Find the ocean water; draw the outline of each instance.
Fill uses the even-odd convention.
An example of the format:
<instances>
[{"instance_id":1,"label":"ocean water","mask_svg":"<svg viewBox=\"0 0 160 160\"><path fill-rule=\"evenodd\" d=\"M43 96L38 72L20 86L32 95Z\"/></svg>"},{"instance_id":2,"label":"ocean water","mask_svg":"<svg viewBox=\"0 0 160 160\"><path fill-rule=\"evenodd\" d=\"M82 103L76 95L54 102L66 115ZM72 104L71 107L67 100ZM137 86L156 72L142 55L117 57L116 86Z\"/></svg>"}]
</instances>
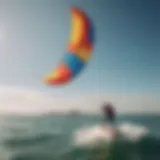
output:
<instances>
[{"instance_id":1,"label":"ocean water","mask_svg":"<svg viewBox=\"0 0 160 160\"><path fill-rule=\"evenodd\" d=\"M80 115L76 116L56 115L27 116L24 117L20 116L13 116L1 116L0 121L0 160L160 160L160 116L153 115L137 116L119 116L117 122L117 129L121 132L121 136L120 136L115 139L113 139L106 134L102 131L101 122L101 117L95 116L85 116Z\"/></svg>"}]
</instances>

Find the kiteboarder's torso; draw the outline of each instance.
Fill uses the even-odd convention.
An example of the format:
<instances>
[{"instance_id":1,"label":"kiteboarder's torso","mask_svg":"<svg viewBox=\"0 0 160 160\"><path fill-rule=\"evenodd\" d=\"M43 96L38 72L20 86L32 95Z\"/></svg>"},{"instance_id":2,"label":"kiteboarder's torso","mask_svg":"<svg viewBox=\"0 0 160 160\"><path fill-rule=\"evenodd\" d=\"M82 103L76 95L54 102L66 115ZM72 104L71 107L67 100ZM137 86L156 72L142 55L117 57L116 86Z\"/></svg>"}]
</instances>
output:
<instances>
[{"instance_id":1,"label":"kiteboarder's torso","mask_svg":"<svg viewBox=\"0 0 160 160\"><path fill-rule=\"evenodd\" d=\"M115 112L114 108L112 104L106 103L108 104L104 104L102 108L102 111L104 116L104 120L108 122L113 123L115 119Z\"/></svg>"}]
</instances>

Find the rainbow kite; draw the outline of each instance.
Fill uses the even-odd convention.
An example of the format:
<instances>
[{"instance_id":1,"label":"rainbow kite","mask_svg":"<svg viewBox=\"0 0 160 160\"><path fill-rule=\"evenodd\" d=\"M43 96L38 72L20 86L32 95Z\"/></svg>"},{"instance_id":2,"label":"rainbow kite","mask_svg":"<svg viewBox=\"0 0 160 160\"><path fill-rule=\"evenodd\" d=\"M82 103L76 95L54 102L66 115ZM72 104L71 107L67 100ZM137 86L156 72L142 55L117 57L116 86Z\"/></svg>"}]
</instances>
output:
<instances>
[{"instance_id":1,"label":"rainbow kite","mask_svg":"<svg viewBox=\"0 0 160 160\"><path fill-rule=\"evenodd\" d=\"M94 30L93 25L91 21L87 15L81 10L79 8L73 7L75 8L71 8L72 25L71 32L71 37L67 48L67 52L64 56L57 68L56 67L55 71L48 75L44 78L45 83L52 85L65 84L69 82L79 74L80 72L85 66L89 60L92 54L94 39Z\"/></svg>"}]
</instances>

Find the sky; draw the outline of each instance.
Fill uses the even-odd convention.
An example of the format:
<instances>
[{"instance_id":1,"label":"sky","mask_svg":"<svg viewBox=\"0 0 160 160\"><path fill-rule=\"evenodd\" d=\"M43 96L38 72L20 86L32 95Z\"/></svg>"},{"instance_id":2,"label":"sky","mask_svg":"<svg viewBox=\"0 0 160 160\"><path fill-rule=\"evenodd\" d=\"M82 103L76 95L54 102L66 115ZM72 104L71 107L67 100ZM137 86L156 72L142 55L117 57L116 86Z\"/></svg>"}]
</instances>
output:
<instances>
[{"instance_id":1,"label":"sky","mask_svg":"<svg viewBox=\"0 0 160 160\"><path fill-rule=\"evenodd\" d=\"M98 102L106 99L112 101L117 105L119 110L131 112L136 105L135 112L141 107L144 112L147 104L149 112L152 105L154 111L160 111L160 80L160 23L159 19L160 13L160 2L157 0L89 0L67 0L69 1L61 0L13 0L0 0L0 90L1 96L6 89L5 95L8 99L8 94L14 97L18 90L18 94L22 92L26 95L31 96L29 90L34 90L33 93L40 93L44 92L53 96L55 101L58 97L68 98L70 102L68 106L70 105L80 106L93 105L85 100L86 104L81 104L81 97L89 96L88 101L92 101L99 98ZM92 20L95 26L96 38L93 55L86 68L79 76L68 85L61 87L53 87L45 85L42 81L43 77L54 69L58 64L60 60L66 53L66 49L68 42L70 31L70 6L77 6L83 9L89 16ZM6 106L7 101L3 99L3 106ZM62 106L65 104L59 104L59 102L54 103ZM44 98L44 102L49 100ZM27 98L24 103L29 101Z\"/></svg>"}]
</instances>

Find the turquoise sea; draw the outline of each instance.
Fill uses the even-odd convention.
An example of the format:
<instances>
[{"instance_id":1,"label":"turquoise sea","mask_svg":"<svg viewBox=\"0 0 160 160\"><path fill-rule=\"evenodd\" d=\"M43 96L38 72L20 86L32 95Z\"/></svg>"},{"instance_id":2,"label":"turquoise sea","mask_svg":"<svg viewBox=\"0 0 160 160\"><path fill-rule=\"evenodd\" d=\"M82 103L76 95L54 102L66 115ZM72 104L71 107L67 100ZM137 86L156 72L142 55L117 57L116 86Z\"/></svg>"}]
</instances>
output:
<instances>
[{"instance_id":1,"label":"turquoise sea","mask_svg":"<svg viewBox=\"0 0 160 160\"><path fill-rule=\"evenodd\" d=\"M132 115L123 115L119 116L117 120L117 127L124 132L123 138L117 138L116 140L108 142L104 140L99 141L95 139L101 134L98 132L101 121L101 116L97 116L79 115L75 116L63 115L51 115L29 116L19 116L3 115L0 119L0 160L160 160L160 116L156 115L140 115L136 116ZM91 142L96 141L96 144Z\"/></svg>"}]
</instances>

